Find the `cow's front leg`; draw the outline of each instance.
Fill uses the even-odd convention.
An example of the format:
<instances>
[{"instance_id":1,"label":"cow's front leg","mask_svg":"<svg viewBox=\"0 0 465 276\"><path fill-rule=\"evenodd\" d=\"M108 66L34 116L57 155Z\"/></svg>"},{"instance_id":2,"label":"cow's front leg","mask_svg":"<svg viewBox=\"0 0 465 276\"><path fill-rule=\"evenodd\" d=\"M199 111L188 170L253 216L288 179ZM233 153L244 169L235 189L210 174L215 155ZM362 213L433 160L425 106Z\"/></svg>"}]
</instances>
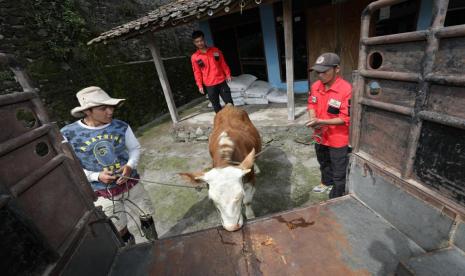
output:
<instances>
[{"instance_id":1,"label":"cow's front leg","mask_svg":"<svg viewBox=\"0 0 465 276\"><path fill-rule=\"evenodd\" d=\"M255 217L254 213L251 206L252 199L255 191L255 188L253 184L249 183L245 183L244 186L244 190L245 194L243 199L243 203L245 207L245 214L247 219L251 219Z\"/></svg>"}]
</instances>

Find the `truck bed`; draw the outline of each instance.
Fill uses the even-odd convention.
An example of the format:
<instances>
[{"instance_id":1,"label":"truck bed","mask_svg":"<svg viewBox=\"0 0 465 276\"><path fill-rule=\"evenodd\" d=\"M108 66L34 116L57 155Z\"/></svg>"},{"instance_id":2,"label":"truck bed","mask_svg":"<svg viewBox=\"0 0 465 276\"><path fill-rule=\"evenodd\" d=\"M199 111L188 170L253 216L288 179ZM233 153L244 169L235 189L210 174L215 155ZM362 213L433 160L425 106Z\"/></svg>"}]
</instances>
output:
<instances>
[{"instance_id":1,"label":"truck bed","mask_svg":"<svg viewBox=\"0 0 465 276\"><path fill-rule=\"evenodd\" d=\"M230 232L216 228L160 240L154 243L141 244L119 252L109 275L269 275L369 275L374 274L383 275L395 272L399 262L424 253L423 249L390 224L351 195L317 205L293 210L250 221L240 231Z\"/></svg>"}]
</instances>

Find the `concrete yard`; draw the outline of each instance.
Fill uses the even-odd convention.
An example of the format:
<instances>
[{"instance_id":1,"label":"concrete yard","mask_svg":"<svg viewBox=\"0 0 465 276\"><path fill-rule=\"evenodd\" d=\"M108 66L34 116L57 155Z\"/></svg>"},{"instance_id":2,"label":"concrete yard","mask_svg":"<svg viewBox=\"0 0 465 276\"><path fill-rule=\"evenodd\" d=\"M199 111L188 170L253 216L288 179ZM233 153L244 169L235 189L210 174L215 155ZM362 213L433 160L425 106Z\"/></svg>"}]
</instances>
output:
<instances>
[{"instance_id":1,"label":"concrete yard","mask_svg":"<svg viewBox=\"0 0 465 276\"><path fill-rule=\"evenodd\" d=\"M257 217L266 215L296 207L311 205L327 199L328 193L316 194L310 190L320 182L320 175L313 145L309 145L311 132L303 125L307 118L305 106L305 97L296 98L296 120L292 123L287 121L287 108L285 104L275 104L256 106L242 106L247 110L252 121L259 130L262 137L264 153L255 161L261 171L257 178L257 188L253 202L253 208ZM144 127L138 131L139 140L142 146L142 154L138 170L142 179L166 183L188 184L178 176L178 172L188 172L204 170L212 165L208 150L208 133L212 125L214 113L207 105L207 100L202 102L179 113L182 121L173 128L171 121L167 120ZM155 208L154 218L159 236L163 238L220 225L220 219L216 210L207 195L207 190L197 191L193 189L163 186L144 182ZM129 225L132 232L136 234L137 230ZM137 241L145 241L138 236Z\"/></svg>"}]
</instances>

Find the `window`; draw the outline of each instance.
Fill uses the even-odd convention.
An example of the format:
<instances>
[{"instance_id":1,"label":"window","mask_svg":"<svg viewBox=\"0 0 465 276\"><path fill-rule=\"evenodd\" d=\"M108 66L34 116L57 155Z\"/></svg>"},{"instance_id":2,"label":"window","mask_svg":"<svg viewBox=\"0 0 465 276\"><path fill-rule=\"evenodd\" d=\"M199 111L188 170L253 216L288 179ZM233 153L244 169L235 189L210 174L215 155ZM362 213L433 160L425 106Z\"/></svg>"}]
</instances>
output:
<instances>
[{"instance_id":1,"label":"window","mask_svg":"<svg viewBox=\"0 0 465 276\"><path fill-rule=\"evenodd\" d=\"M235 76L242 74L251 74L262 80L268 81L266 63L263 45L263 37L261 27L259 12L257 8L243 11L242 15L237 13L215 18L209 21L215 45L222 51L231 70L232 75Z\"/></svg>"}]
</instances>

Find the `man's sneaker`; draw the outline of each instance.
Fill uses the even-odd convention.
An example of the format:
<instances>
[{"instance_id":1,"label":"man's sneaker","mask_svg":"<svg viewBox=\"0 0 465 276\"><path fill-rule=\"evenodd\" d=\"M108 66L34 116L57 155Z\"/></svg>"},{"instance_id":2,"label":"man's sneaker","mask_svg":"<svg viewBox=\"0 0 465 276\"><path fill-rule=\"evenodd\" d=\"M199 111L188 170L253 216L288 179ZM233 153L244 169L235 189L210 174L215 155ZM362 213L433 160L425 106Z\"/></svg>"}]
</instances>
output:
<instances>
[{"instance_id":1,"label":"man's sneaker","mask_svg":"<svg viewBox=\"0 0 465 276\"><path fill-rule=\"evenodd\" d=\"M314 187L312 190L313 192L318 193L322 193L329 189L329 187L321 183L319 185Z\"/></svg>"}]
</instances>

